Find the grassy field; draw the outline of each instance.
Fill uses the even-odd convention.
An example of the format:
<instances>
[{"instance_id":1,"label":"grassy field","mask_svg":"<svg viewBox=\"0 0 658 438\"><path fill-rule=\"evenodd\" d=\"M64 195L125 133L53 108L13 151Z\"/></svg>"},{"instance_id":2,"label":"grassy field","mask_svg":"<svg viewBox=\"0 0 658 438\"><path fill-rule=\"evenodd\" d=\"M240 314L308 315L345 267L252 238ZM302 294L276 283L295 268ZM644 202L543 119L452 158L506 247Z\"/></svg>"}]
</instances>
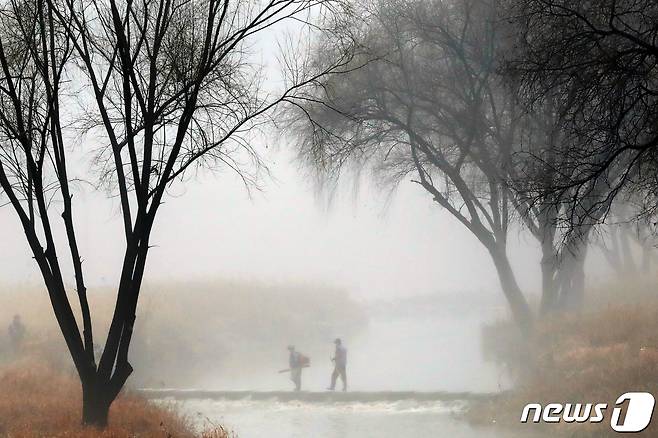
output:
<instances>
[{"instance_id":1,"label":"grassy field","mask_svg":"<svg viewBox=\"0 0 658 438\"><path fill-rule=\"evenodd\" d=\"M533 432L541 427L551 436L588 437L618 436L610 427L612 408L617 398L623 393L637 391L658 394L658 295L654 277L642 280L625 281L589 291L590 308L582 314L567 314L542 321L528 348L518 355L519 349L503 348L504 354L510 354L516 363L517 388L494 403L474 406L468 414L472 422L502 425ZM519 420L524 406L529 403L541 403L543 407L550 402L563 403L608 403L604 422L597 424L568 424L563 421L558 424L520 424ZM653 421L641 436L658 436L658 421Z\"/></svg>"},{"instance_id":2,"label":"grassy field","mask_svg":"<svg viewBox=\"0 0 658 438\"><path fill-rule=\"evenodd\" d=\"M92 428L84 428L80 425L81 397L79 382L75 376L42 364L35 363L32 359L22 359L0 369L0 436L16 438L58 437L75 438L94 438L98 437L111 438L137 437L150 438L160 437L173 438L229 438L234 436L220 427L204 431L195 431L190 422L171 408L157 405L128 392L121 395L112 406L110 413L110 427L102 432Z\"/></svg>"}]
</instances>

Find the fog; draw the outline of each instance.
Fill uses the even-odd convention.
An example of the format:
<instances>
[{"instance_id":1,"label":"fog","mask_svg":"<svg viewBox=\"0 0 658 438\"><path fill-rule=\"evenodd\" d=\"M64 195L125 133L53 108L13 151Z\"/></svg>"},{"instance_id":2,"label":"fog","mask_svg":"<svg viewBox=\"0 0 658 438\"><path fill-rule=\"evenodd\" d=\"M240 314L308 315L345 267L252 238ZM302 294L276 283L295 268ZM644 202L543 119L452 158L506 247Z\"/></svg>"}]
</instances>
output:
<instances>
[{"instance_id":1,"label":"fog","mask_svg":"<svg viewBox=\"0 0 658 438\"><path fill-rule=\"evenodd\" d=\"M570 408L593 402L622 403L625 391L656 391L658 360L656 277L657 152L656 7L610 2L547 6L540 0L486 1L411 0L389 1L132 1L128 2L77 0L70 2L10 2L0 7L0 350L0 433L47 437L54 426L59 436L120 431L229 438L222 424L242 438L388 438L410 436L514 437L519 424L519 407L566 404L557 436L581 436L568 428L596 420L568 416ZM597 436L603 425L585 424L585 435ZM80 406L82 422L68 423ZM74 396L53 394L57 384Z\"/></svg>"},{"instance_id":2,"label":"fog","mask_svg":"<svg viewBox=\"0 0 658 438\"><path fill-rule=\"evenodd\" d=\"M497 364L483 359L480 335L481 325L508 318L508 312L491 260L475 237L410 181L395 187L376 187L368 177L345 182L333 192L321 191L284 146L269 152L266 163L272 174L262 177L259 188L247 191L238 176L229 172L204 172L174 187L155 228L146 274L145 295L138 309L137 338L132 348L136 363L135 384L148 386L187 387L233 390L289 390L289 379L274 372L287 364L286 345L295 344L313 359L313 366L303 374L306 388L322 390L328 382L333 337L344 336L350 352L350 386L358 390L435 390L489 392L509 388L510 376ZM104 339L112 297L117 284L122 254L121 220L116 199L81 183L76 191L75 217L90 293L101 296L95 325L100 340ZM17 299L22 289L41 290L40 277L14 217L6 207L0 214L1 227L12 232L6 234L0 264L3 292ZM538 247L519 231L511 233L510 251L516 274L531 300L540 288ZM46 302L47 294L42 290L40 316L26 310L26 304L4 309L5 318L23 312L27 326L49 327L49 340L64 349ZM283 300L276 312L256 304L251 310L242 289L250 290L250 298L262 302L264 293ZM601 256L593 253L588 266L591 282L602 281ZM185 310L181 316L161 310L174 295ZM195 354L196 368L191 371L185 361L160 359L181 354ZM254 319L262 319L268 328L266 334L252 328ZM284 315L302 314L300 323L291 325ZM319 317L327 319L327 326L313 335ZM66 282L74 283L70 268ZM147 349L141 336L153 344ZM303 304L315 300L316 307Z\"/></svg>"},{"instance_id":3,"label":"fog","mask_svg":"<svg viewBox=\"0 0 658 438\"><path fill-rule=\"evenodd\" d=\"M278 283L310 282L345 288L358 299L378 299L440 292L467 291L499 297L499 291L495 271L489 257L474 236L446 212L437 207L423 190L411 182L403 182L391 195L389 187L377 188L364 176L356 187L347 182L328 201L326 192L319 194L312 179L306 177L285 147L267 154L272 177L262 177L260 190L247 191L235 174L225 170L219 173L202 172L192 180L175 186L161 212L161 219L156 224L146 275L147 281L161 281L211 278L244 279ZM75 221L80 230L81 253L85 261L87 283L91 286L112 286L117 284L123 248L118 200L93 190L89 185L81 184L76 192ZM0 226L6 231L0 256L0 276L6 284L37 284L41 281L18 221L5 207L0 213ZM539 290L539 253L536 245L527 235L511 232L510 252L519 281L527 291ZM601 259L590 263L595 275L605 270L596 268Z\"/></svg>"},{"instance_id":4,"label":"fog","mask_svg":"<svg viewBox=\"0 0 658 438\"><path fill-rule=\"evenodd\" d=\"M446 211L433 202L431 196L409 177L398 185L383 184L366 169L358 175L346 175L337 186L321 190L313 173L298 160L295 145L273 129L256 135L255 149L261 154L267 170L246 166L243 170L257 174L257 185L245 186L240 176L222 164L211 170L198 168L171 186L155 225L145 278L147 282L198 280L206 278L244 279L278 283L297 282L319 283L347 289L355 298L365 300L458 291L497 296L505 307L492 261L475 236ZM125 246L120 238L122 219L116 187L97 191L98 175L92 152L105 141L91 136L69 135L72 175L75 185L74 217L85 267L85 280L89 286L117 286ZM0 212L0 227L6 231L0 258L0 277L4 283L33 285L42 281L16 217L8 207ZM272 92L283 87L280 59L281 45L288 39L303 41L307 36L301 23L291 22L265 31L252 50L253 60L261 64L264 90ZM517 279L526 293L532 294L540 292L539 244L522 228L520 219L511 224L508 246ZM599 253L594 250L587 263L594 277L599 278L607 272ZM68 281L73 284L73 271L66 265ZM56 230L56 235L65 245L63 230Z\"/></svg>"}]
</instances>

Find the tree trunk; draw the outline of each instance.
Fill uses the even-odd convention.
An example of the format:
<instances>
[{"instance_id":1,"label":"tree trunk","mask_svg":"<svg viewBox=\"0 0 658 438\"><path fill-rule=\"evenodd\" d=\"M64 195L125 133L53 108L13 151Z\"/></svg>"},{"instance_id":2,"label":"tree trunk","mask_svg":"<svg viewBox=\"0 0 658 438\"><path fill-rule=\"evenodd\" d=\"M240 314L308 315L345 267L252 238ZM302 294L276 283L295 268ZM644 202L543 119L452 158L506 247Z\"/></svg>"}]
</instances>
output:
<instances>
[{"instance_id":1,"label":"tree trunk","mask_svg":"<svg viewBox=\"0 0 658 438\"><path fill-rule=\"evenodd\" d=\"M556 311L558 294L559 291L556 284L555 277L556 270L554 266L548 265L542 262L541 266L542 276L542 292L540 306L540 312L541 316L546 316Z\"/></svg>"},{"instance_id":2,"label":"tree trunk","mask_svg":"<svg viewBox=\"0 0 658 438\"><path fill-rule=\"evenodd\" d=\"M629 235L633 235L633 231L630 226L631 225L625 223L620 225L621 230L619 234L621 253L623 260L623 274L629 277L637 274L637 268L634 259L631 247Z\"/></svg>"},{"instance_id":3,"label":"tree trunk","mask_svg":"<svg viewBox=\"0 0 658 438\"><path fill-rule=\"evenodd\" d=\"M101 429L107 428L108 423L109 409L113 401L107 392L97 385L83 384L82 424L86 426L92 426Z\"/></svg>"},{"instance_id":4,"label":"tree trunk","mask_svg":"<svg viewBox=\"0 0 658 438\"><path fill-rule=\"evenodd\" d=\"M529 334L533 331L533 317L529 306L517 282L504 246L497 245L489 250L497 271L501 287L506 298L510 306L513 318L525 336Z\"/></svg>"},{"instance_id":5,"label":"tree trunk","mask_svg":"<svg viewBox=\"0 0 658 438\"><path fill-rule=\"evenodd\" d=\"M560 264L559 274L560 290L558 308L563 311L573 311L578 312L582 311L584 304L585 276L584 266L588 250L587 244L581 244L577 247L565 252Z\"/></svg>"},{"instance_id":6,"label":"tree trunk","mask_svg":"<svg viewBox=\"0 0 658 438\"><path fill-rule=\"evenodd\" d=\"M542 244L542 258L541 262L542 284L542 292L540 306L540 315L545 316L556 311L559 290L557 282L557 255L551 240L550 242L545 240Z\"/></svg>"},{"instance_id":7,"label":"tree trunk","mask_svg":"<svg viewBox=\"0 0 658 438\"><path fill-rule=\"evenodd\" d=\"M653 247L642 244L642 264L641 268L643 274L647 274L651 272L652 263L653 255Z\"/></svg>"},{"instance_id":8,"label":"tree trunk","mask_svg":"<svg viewBox=\"0 0 658 438\"><path fill-rule=\"evenodd\" d=\"M570 265L568 272L569 276L565 283L562 286L561 297L562 301L561 308L566 311L579 312L583 310L584 302L585 280L584 264L585 260L585 255L572 257L569 261Z\"/></svg>"}]
</instances>

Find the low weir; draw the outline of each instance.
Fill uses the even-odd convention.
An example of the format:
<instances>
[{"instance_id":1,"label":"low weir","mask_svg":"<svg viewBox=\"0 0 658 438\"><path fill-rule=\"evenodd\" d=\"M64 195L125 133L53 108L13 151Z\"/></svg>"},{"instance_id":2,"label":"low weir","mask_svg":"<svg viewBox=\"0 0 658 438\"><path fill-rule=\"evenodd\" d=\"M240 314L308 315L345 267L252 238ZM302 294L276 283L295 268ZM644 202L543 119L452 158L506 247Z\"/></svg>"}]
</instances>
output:
<instances>
[{"instance_id":1,"label":"low weir","mask_svg":"<svg viewBox=\"0 0 658 438\"><path fill-rule=\"evenodd\" d=\"M179 400L196 399L237 400L275 400L284 402L291 401L318 402L359 402L368 403L375 402L416 401L462 401L492 400L500 397L502 393L445 392L441 391L427 392L405 391L379 391L371 392L353 391L347 392L335 391L314 392L302 391L298 392L290 391L231 391L186 389L140 389L134 391L148 399L160 399L171 398Z\"/></svg>"}]
</instances>

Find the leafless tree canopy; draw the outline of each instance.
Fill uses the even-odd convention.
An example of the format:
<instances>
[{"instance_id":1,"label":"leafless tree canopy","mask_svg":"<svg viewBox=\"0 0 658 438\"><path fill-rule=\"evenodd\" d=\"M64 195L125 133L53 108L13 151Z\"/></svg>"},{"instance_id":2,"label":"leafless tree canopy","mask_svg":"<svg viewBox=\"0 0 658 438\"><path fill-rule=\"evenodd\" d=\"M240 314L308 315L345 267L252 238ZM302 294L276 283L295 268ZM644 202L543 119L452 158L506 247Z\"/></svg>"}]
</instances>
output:
<instances>
[{"instance_id":1,"label":"leafless tree canopy","mask_svg":"<svg viewBox=\"0 0 658 438\"><path fill-rule=\"evenodd\" d=\"M439 205L447 210L474 234L491 254L499 272L504 289L516 317L524 325L529 324L529 311L509 265L506 249L510 210L507 170L512 161L513 147L517 126L516 104L496 73L499 32L493 3L478 1L452 2L400 1L371 3L360 10L361 21L354 22L348 31L354 41L354 70L328 78L305 95L292 101L293 128L299 135L302 157L330 176L337 176L348 165L360 167L370 163L383 178L396 182L408 177L425 189ZM325 58L324 48L314 54L318 63Z\"/></svg>"},{"instance_id":2,"label":"leafless tree canopy","mask_svg":"<svg viewBox=\"0 0 658 438\"><path fill-rule=\"evenodd\" d=\"M0 7L0 185L19 219L44 279L57 318L83 384L83 421L104 426L110 405L132 371L128 355L138 299L147 257L151 230L168 186L197 167L227 167L237 172L248 186L255 181L251 170L262 165L258 149L253 145L254 135L271 110L302 86L317 80L346 61L338 56L322 70L303 69L281 90L266 90L262 83L263 75L253 56L271 28L284 21L322 25L340 8L339 2L326 0L139 0L135 1L53 0L9 0ZM84 151L94 151L94 163L100 175L99 184L106 184L118 193L124 227L125 250L114 315L101 358L94 357L92 324L73 216L73 195L67 158L80 128L84 131ZM72 264L82 313L80 330L67 297L61 266L66 261ZM68 248L56 247L56 214L61 212Z\"/></svg>"},{"instance_id":3,"label":"leafless tree canopy","mask_svg":"<svg viewBox=\"0 0 658 438\"><path fill-rule=\"evenodd\" d=\"M658 144L657 119L658 109L656 76L658 21L658 5L652 1L621 1L610 0L591 2L564 0L510 0L505 2L508 19L514 26L514 49L508 53L506 64L507 75L520 86L519 95L529 106L540 104L549 96L559 96L568 105L563 105L562 124L564 135L559 151L562 157L554 184L534 187L537 192L569 192L572 199L583 200L599 197L597 192L604 191L606 196L597 201L582 205L582 211L570 220L578 225L584 222L601 220L600 208L608 209L611 200L626 189L645 193L648 198L640 214L651 215L655 210L656 188L656 148Z\"/></svg>"},{"instance_id":4,"label":"leafless tree canopy","mask_svg":"<svg viewBox=\"0 0 658 438\"><path fill-rule=\"evenodd\" d=\"M615 203L634 204L634 217L653 215L656 202L656 56L657 13L653 1L595 2L534 0L476 1L395 0L369 2L355 6L357 21L350 17L341 34L331 33L310 57L318 64L330 59L327 48L341 54L347 44L355 55L351 69L306 88L306 95L289 101L290 131L297 138L301 157L328 180L334 180L347 169L371 167L379 178L395 183L408 178L422 186L439 205L466 226L491 254L516 321L530 320L529 311L507 260L506 243L510 220L518 217L542 247L542 314L558 309L582 308L584 288L584 261L591 240Z\"/></svg>"}]
</instances>

